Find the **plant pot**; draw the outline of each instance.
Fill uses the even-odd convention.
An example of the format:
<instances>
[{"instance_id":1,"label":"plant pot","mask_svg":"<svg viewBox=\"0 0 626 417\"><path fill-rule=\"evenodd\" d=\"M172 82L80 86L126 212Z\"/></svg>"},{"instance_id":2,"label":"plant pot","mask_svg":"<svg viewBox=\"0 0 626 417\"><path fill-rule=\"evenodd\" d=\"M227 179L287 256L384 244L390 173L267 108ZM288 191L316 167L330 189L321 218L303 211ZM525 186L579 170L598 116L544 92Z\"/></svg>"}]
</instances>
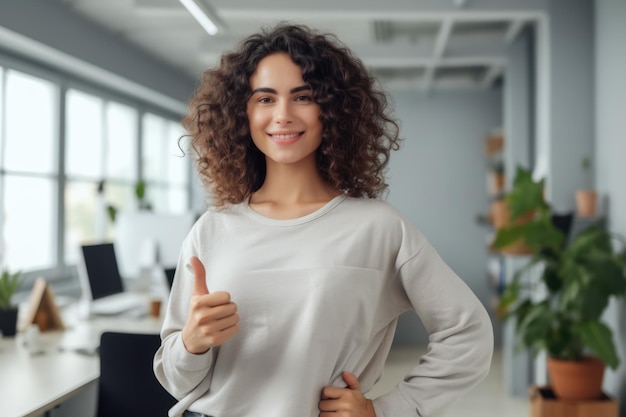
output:
<instances>
[{"instance_id":1,"label":"plant pot","mask_svg":"<svg viewBox=\"0 0 626 417\"><path fill-rule=\"evenodd\" d=\"M12 307L8 309L0 309L0 331L2 334L2 336L15 336L17 327L18 307Z\"/></svg>"},{"instance_id":2,"label":"plant pot","mask_svg":"<svg viewBox=\"0 0 626 417\"><path fill-rule=\"evenodd\" d=\"M580 361L574 361L562 360L549 357L547 361L548 372L552 389L559 399L570 400L590 400L602 397L602 386L605 364L600 360L594 357L586 357Z\"/></svg>"},{"instance_id":3,"label":"plant pot","mask_svg":"<svg viewBox=\"0 0 626 417\"><path fill-rule=\"evenodd\" d=\"M596 215L597 208L597 193L593 190L577 190L575 196L576 201L577 215L580 217L592 217Z\"/></svg>"}]
</instances>

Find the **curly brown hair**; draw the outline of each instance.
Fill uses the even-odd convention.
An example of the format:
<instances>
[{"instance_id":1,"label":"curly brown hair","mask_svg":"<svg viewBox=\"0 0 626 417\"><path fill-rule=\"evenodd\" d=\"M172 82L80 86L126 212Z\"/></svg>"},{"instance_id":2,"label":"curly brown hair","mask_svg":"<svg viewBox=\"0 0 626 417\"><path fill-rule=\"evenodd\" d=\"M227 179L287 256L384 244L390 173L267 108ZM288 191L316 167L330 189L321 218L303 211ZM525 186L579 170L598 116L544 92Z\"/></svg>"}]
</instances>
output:
<instances>
[{"instance_id":1,"label":"curly brown hair","mask_svg":"<svg viewBox=\"0 0 626 417\"><path fill-rule=\"evenodd\" d=\"M302 70L302 78L311 88L313 100L320 106L323 131L321 144L316 153L318 166L322 176L330 185L350 196L376 198L388 187L384 177L390 151L399 149L398 124L388 113L387 96L375 86L376 82L359 59L332 34L322 34L306 26L281 23L248 37L241 42L237 50L224 53L218 65L204 73L199 86L189 103L189 113L181 122L191 138L191 145L197 156L197 168L202 181L212 192L213 203L217 206L240 203L261 187L265 178L265 157L256 147L251 139L246 111L247 102L251 96L250 79L262 58L275 53L287 53Z\"/></svg>"}]
</instances>

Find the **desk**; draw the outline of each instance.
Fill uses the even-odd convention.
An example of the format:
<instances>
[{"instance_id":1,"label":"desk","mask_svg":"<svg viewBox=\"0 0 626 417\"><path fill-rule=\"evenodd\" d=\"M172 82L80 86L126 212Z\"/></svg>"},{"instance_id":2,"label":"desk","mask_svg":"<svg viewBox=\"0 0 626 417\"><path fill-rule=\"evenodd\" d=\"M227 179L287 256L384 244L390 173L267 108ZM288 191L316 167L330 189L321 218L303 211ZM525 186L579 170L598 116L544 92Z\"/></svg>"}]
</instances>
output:
<instances>
[{"instance_id":1,"label":"desk","mask_svg":"<svg viewBox=\"0 0 626 417\"><path fill-rule=\"evenodd\" d=\"M103 331L121 331L151 333L159 333L162 320L149 317L135 318L124 315L92 318L85 320L78 320L73 312L66 312L67 307L62 313L67 330L46 332L40 335L38 345L43 353L32 354L23 344L24 335L20 334L13 338L0 338L0 416L5 417L30 417L42 414L80 392L87 385L99 379L99 356L82 354L72 351L58 351L59 344L74 332L80 332L81 336L92 338L91 342L98 340Z\"/></svg>"}]
</instances>

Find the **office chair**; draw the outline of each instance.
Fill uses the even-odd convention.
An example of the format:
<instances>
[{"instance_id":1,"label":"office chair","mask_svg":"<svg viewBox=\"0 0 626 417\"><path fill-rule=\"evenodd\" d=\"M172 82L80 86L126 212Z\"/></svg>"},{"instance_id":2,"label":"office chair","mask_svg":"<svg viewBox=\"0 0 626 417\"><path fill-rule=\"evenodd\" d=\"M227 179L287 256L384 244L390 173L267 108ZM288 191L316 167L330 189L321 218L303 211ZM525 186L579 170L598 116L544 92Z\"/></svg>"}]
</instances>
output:
<instances>
[{"instance_id":1,"label":"office chair","mask_svg":"<svg viewBox=\"0 0 626 417\"><path fill-rule=\"evenodd\" d=\"M159 383L153 373L153 357L160 344L160 338L158 334L145 334L114 332L104 332L101 337L101 341L99 349L100 357L100 375L98 391L97 417L126 417L149 416L153 417L166 416L169 409L177 402Z\"/></svg>"}]
</instances>

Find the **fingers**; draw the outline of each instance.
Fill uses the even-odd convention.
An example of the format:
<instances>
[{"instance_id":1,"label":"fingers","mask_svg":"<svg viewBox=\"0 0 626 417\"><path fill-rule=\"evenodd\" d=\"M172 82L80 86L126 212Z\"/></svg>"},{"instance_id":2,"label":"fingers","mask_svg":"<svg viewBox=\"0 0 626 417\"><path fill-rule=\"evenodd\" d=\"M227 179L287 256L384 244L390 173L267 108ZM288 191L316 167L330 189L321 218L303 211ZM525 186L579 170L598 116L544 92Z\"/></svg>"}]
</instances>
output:
<instances>
[{"instance_id":1,"label":"fingers","mask_svg":"<svg viewBox=\"0 0 626 417\"><path fill-rule=\"evenodd\" d=\"M193 303L196 304L192 307L191 312L198 325L201 325L213 321L234 316L238 317L237 312L237 305L231 302L226 304L220 304L216 303L213 305L209 302L204 303L205 299L200 300L194 300ZM210 296L214 296L218 294L216 293ZM209 300L209 297L205 298Z\"/></svg>"},{"instance_id":2,"label":"fingers","mask_svg":"<svg viewBox=\"0 0 626 417\"><path fill-rule=\"evenodd\" d=\"M348 371L343 371L342 376L347 385L347 388L341 388L333 386L327 386L323 388L322 393L322 399L336 399L340 398L345 395L349 394L349 391L360 391L360 385L357 377Z\"/></svg>"},{"instance_id":3,"label":"fingers","mask_svg":"<svg viewBox=\"0 0 626 417\"><path fill-rule=\"evenodd\" d=\"M239 330L239 317L236 304L232 302L229 293L221 291L209 293L206 280L206 271L200 259L194 256L190 260L194 276L194 279L187 320L182 330L182 341L188 351L194 354L201 354L213 347L220 346L234 336Z\"/></svg>"},{"instance_id":4,"label":"fingers","mask_svg":"<svg viewBox=\"0 0 626 417\"><path fill-rule=\"evenodd\" d=\"M224 305L227 305L231 303L231 298L229 292L220 291L208 294L200 295L196 294L192 294L191 303L193 308L212 307Z\"/></svg>"},{"instance_id":5,"label":"fingers","mask_svg":"<svg viewBox=\"0 0 626 417\"><path fill-rule=\"evenodd\" d=\"M342 377L347 385L346 389L332 386L323 387L321 398L318 406L320 411L319 417L329 417L338 415L356 417L376 417L375 411L371 400L366 398L361 391L358 378L353 374L344 370Z\"/></svg>"},{"instance_id":6,"label":"fingers","mask_svg":"<svg viewBox=\"0 0 626 417\"><path fill-rule=\"evenodd\" d=\"M348 388L352 390L360 390L360 385L357 377L351 373L347 371L342 372L342 377L346 383Z\"/></svg>"},{"instance_id":7,"label":"fingers","mask_svg":"<svg viewBox=\"0 0 626 417\"><path fill-rule=\"evenodd\" d=\"M210 293L206 284L206 274L204 266L201 261L197 257L193 256L190 261L194 274L194 278L193 295L205 295Z\"/></svg>"},{"instance_id":8,"label":"fingers","mask_svg":"<svg viewBox=\"0 0 626 417\"><path fill-rule=\"evenodd\" d=\"M332 386L327 386L323 388L322 393L322 399L325 400L336 399L340 398L347 393L346 389Z\"/></svg>"},{"instance_id":9,"label":"fingers","mask_svg":"<svg viewBox=\"0 0 626 417\"><path fill-rule=\"evenodd\" d=\"M320 401L318 407L320 411L325 412L335 412L346 409L345 408L345 407L341 400L335 399L331 399L333 400L324 400Z\"/></svg>"},{"instance_id":10,"label":"fingers","mask_svg":"<svg viewBox=\"0 0 626 417\"><path fill-rule=\"evenodd\" d=\"M215 346L220 344L227 340L238 332L239 327L238 326L239 318L236 314L222 319L213 321L207 325L199 328L200 336L206 337L208 343Z\"/></svg>"}]
</instances>

